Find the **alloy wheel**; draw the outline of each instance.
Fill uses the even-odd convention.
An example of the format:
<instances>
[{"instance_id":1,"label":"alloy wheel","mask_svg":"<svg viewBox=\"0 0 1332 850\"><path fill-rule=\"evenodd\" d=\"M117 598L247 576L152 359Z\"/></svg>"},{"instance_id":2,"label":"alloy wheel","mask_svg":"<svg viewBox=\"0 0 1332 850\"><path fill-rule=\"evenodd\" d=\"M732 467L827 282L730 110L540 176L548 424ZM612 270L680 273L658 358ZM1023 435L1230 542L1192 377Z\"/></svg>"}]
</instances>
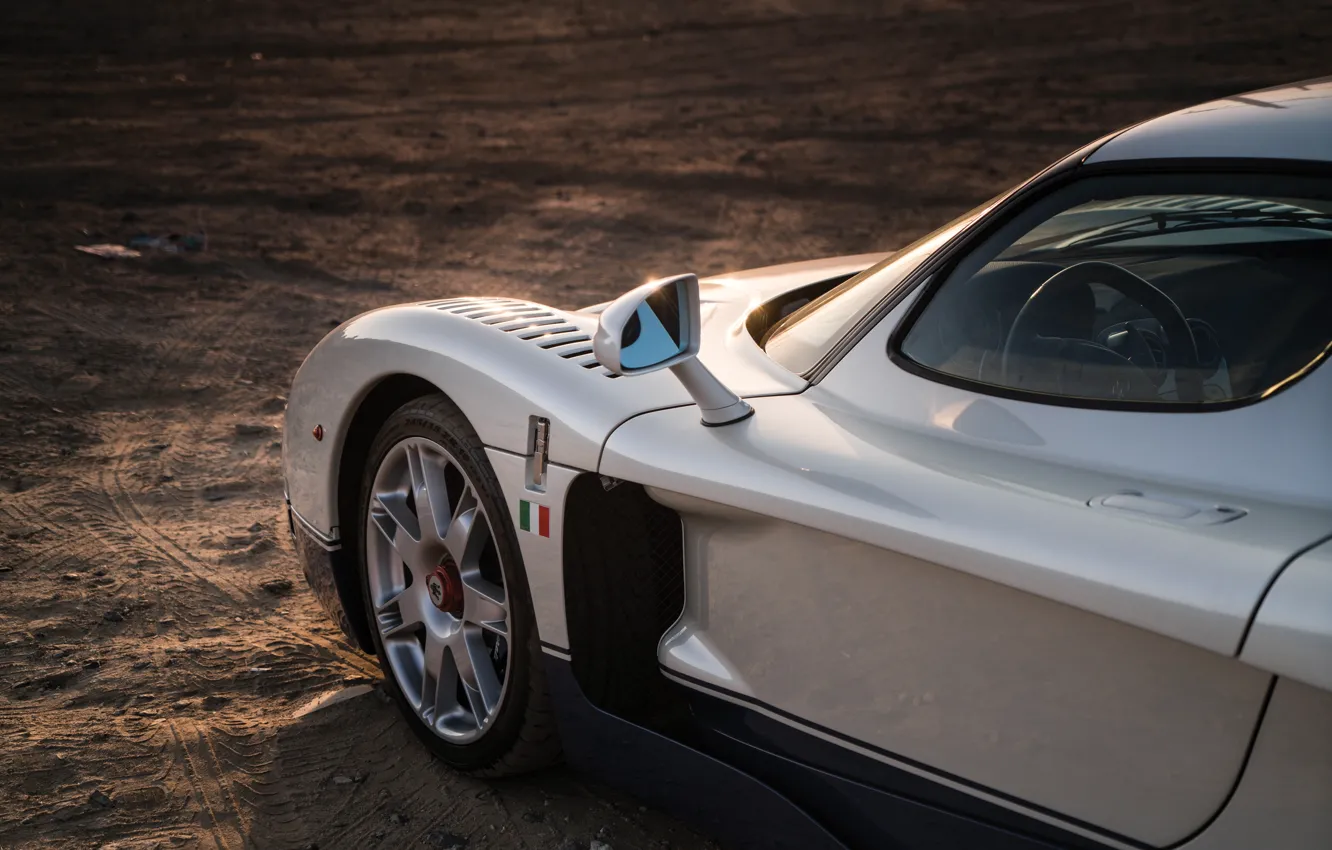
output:
<instances>
[{"instance_id":1,"label":"alloy wheel","mask_svg":"<svg viewBox=\"0 0 1332 850\"><path fill-rule=\"evenodd\" d=\"M389 667L402 693L427 727L450 743L467 744L484 734L500 709L506 689L511 621L503 567L492 524L478 498L476 488L456 459L440 445L423 437L410 437L391 446L378 467L371 490L365 531L368 590Z\"/></svg>"}]
</instances>

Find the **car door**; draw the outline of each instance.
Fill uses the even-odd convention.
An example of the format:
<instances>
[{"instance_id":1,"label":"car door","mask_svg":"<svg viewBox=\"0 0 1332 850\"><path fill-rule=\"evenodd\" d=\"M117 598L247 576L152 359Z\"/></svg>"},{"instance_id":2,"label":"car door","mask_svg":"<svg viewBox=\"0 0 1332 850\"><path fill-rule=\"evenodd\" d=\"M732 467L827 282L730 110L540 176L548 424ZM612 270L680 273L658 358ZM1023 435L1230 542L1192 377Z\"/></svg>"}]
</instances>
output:
<instances>
[{"instance_id":1,"label":"car door","mask_svg":"<svg viewBox=\"0 0 1332 850\"><path fill-rule=\"evenodd\" d=\"M1097 840L1163 847L1186 840L1220 811L1237 780L1272 686L1272 674L1235 658L1265 588L1289 558L1332 530L1325 471L1332 468L1332 448L1318 430L1332 412L1332 370L1314 365L1254 398L1170 410L1173 376L1150 378L1166 400L1123 403L1124 381L1098 367L1119 363L1095 350L1096 370L1087 367L1083 342L1055 347L1075 362L1038 391L971 380L909 360L898 335L920 292L884 315L815 385L801 395L753 399L753 419L726 428L702 428L689 407L660 411L631 420L611 435L599 471L647 485L652 496L681 514L685 531L686 607L659 647L661 669L674 680L840 750L836 761L817 765L889 787L907 775ZM964 250L948 281L992 269L996 254L979 245ZM1087 375L1095 391L1080 396L1066 375ZM954 362L983 363L974 351ZM1165 338L1162 325L1137 328Z\"/></svg>"}]
</instances>

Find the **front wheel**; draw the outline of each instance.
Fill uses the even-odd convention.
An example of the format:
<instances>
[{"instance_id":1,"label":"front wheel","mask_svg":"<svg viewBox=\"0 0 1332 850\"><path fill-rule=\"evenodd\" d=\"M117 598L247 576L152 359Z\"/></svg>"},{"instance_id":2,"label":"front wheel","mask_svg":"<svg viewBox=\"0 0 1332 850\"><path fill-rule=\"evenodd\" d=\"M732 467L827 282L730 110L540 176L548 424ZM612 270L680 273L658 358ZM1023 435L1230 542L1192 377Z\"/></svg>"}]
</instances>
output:
<instances>
[{"instance_id":1,"label":"front wheel","mask_svg":"<svg viewBox=\"0 0 1332 850\"><path fill-rule=\"evenodd\" d=\"M520 553L501 490L485 456L483 445L461 411L442 395L410 401L390 416L373 443L362 481L360 526L364 591L378 657L392 695L415 732L443 761L458 769L494 776L528 772L558 760L559 748L544 677L531 602Z\"/></svg>"}]
</instances>

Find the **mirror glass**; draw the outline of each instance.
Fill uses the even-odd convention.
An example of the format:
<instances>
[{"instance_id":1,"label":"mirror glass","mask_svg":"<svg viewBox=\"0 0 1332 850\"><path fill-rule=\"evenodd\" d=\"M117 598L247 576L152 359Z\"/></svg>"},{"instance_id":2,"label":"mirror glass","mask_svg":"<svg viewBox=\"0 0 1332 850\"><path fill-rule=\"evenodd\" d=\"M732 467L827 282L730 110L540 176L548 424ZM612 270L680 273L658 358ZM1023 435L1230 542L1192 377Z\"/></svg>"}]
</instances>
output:
<instances>
[{"instance_id":1,"label":"mirror glass","mask_svg":"<svg viewBox=\"0 0 1332 850\"><path fill-rule=\"evenodd\" d=\"M626 323L620 342L620 363L622 368L630 370L643 369L658 365L681 354L689 344L684 332L688 324L684 311L688 309L685 286L683 281L657 288L638 307L633 317Z\"/></svg>"}]
</instances>

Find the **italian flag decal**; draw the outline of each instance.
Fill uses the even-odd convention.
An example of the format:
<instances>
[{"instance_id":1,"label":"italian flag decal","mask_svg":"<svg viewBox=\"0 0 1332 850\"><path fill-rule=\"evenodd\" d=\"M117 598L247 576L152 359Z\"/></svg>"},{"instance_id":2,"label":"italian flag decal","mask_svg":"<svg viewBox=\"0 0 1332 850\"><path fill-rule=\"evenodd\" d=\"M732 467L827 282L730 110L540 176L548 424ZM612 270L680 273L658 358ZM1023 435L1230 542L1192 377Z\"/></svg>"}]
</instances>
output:
<instances>
[{"instance_id":1,"label":"italian flag decal","mask_svg":"<svg viewBox=\"0 0 1332 850\"><path fill-rule=\"evenodd\" d=\"M525 500L521 500L519 510L519 523L521 530L535 533L542 537L550 538L550 512L548 507Z\"/></svg>"}]
</instances>

